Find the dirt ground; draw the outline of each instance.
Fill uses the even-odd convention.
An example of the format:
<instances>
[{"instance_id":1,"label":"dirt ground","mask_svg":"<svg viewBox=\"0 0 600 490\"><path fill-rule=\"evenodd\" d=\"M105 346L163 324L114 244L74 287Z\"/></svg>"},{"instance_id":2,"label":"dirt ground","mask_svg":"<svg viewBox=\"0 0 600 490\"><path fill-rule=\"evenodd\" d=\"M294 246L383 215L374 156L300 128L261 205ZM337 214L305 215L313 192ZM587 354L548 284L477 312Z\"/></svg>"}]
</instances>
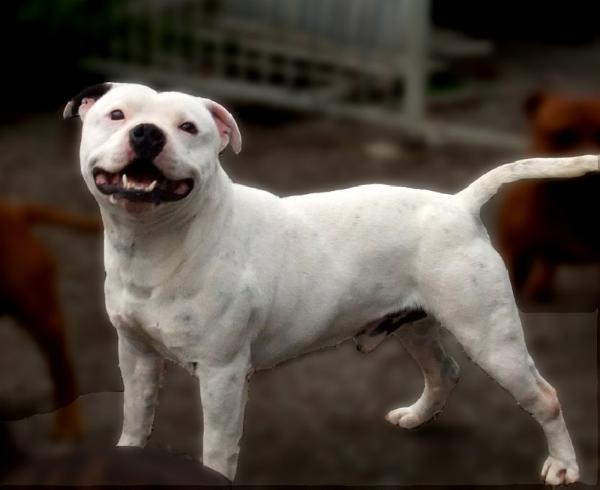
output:
<instances>
[{"instance_id":1,"label":"dirt ground","mask_svg":"<svg viewBox=\"0 0 600 490\"><path fill-rule=\"evenodd\" d=\"M462 368L462 378L442 416L417 431L403 431L388 424L382 417L388 410L416 400L423 385L420 373L396 340L392 338L371 355L360 355L350 342L254 376L251 385L237 481L247 484L487 484L536 483L546 452L543 433L529 415L517 407L512 398L469 361L448 334L445 341ZM462 146L425 147L407 141L394 132L350 122L308 117L261 121L265 113L239 109L246 148L239 157L227 154L222 165L234 180L266 188L282 195L337 188L365 182L383 182L454 192L491 167L519 156L513 152ZM116 337L103 309L101 237L83 237L61 230L39 229L39 233L47 242L60 263L61 293L75 359L87 429L83 446L111 445L117 440L121 421L122 388L116 355ZM597 312L550 311L522 314L527 343L541 373L557 388L577 453L584 482L595 483L598 468L597 373ZM29 115L0 129L0 196L21 201L32 200L92 214L97 211L78 174L74 126L61 122L59 107L55 113ZM598 46L577 50L577 61L569 50L523 48L517 53L507 48L500 52L497 62L502 74L479 105L442 110L442 117L524 132L525 122L520 108L523 98L538 85L555 81L585 90L599 76L587 69L599 52ZM51 388L43 361L25 333L6 317L0 320L0 405L17 420L8 423L18 444L31 453L58 452L48 435L52 414L38 414L51 408ZM201 412L196 382L176 366L169 366L150 444L184 456L200 454ZM597 287L594 270L561 270L561 288ZM372 149L386 147L386 156Z\"/></svg>"}]
</instances>

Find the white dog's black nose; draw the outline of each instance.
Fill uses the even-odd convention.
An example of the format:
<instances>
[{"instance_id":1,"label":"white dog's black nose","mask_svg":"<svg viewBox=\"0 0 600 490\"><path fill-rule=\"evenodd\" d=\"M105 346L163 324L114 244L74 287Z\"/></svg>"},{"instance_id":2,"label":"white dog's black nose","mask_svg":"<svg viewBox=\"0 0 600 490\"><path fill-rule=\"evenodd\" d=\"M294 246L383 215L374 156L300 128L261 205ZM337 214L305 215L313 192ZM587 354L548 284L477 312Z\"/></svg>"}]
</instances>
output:
<instances>
[{"instance_id":1,"label":"white dog's black nose","mask_svg":"<svg viewBox=\"0 0 600 490\"><path fill-rule=\"evenodd\" d=\"M129 136L131 147L140 158L144 158L151 159L157 156L161 152L165 145L166 141L166 137L163 131L154 124L145 123L143 124L139 124L130 130Z\"/></svg>"}]
</instances>

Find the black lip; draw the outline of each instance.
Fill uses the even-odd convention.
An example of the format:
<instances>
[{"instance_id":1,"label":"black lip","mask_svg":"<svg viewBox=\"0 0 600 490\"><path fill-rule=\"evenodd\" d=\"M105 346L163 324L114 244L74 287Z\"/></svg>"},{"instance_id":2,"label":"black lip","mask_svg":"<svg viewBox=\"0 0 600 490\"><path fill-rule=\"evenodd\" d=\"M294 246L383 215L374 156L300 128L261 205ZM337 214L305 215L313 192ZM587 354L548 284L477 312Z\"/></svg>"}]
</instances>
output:
<instances>
[{"instance_id":1,"label":"black lip","mask_svg":"<svg viewBox=\"0 0 600 490\"><path fill-rule=\"evenodd\" d=\"M171 202L178 201L187 197L191 192L194 186L194 180L190 178L177 180L171 180L167 178L163 174L151 161L136 159L118 172L111 173L101 168L94 168L93 173L94 183L101 193L105 195L113 195L118 198L122 198L134 202L145 202L157 204L164 202ZM130 176L143 175L145 179L157 180L157 185L153 191L149 192L133 189L126 189L122 187L121 181L123 173ZM99 173L103 173L112 180L116 174L118 179L116 184L108 183L96 184L96 178ZM185 183L188 187L186 194L178 194L173 191L181 183Z\"/></svg>"}]
</instances>

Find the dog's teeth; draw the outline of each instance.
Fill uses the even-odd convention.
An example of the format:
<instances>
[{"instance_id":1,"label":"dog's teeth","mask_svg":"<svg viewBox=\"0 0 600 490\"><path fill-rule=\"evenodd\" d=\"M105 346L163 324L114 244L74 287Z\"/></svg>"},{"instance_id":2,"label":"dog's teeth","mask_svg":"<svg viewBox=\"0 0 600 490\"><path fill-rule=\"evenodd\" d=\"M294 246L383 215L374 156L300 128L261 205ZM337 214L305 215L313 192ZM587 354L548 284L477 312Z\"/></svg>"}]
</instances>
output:
<instances>
[{"instance_id":1,"label":"dog's teeth","mask_svg":"<svg viewBox=\"0 0 600 490\"><path fill-rule=\"evenodd\" d=\"M109 198L110 203L112 204L116 204L117 200L115 195L113 194L111 194Z\"/></svg>"},{"instance_id":2,"label":"dog's teeth","mask_svg":"<svg viewBox=\"0 0 600 490\"><path fill-rule=\"evenodd\" d=\"M128 185L128 180L126 174L123 174L122 177L122 185L126 190L129 186Z\"/></svg>"},{"instance_id":3,"label":"dog's teeth","mask_svg":"<svg viewBox=\"0 0 600 490\"><path fill-rule=\"evenodd\" d=\"M155 188L157 184L157 180L155 180L145 189L149 192L152 192Z\"/></svg>"}]
</instances>

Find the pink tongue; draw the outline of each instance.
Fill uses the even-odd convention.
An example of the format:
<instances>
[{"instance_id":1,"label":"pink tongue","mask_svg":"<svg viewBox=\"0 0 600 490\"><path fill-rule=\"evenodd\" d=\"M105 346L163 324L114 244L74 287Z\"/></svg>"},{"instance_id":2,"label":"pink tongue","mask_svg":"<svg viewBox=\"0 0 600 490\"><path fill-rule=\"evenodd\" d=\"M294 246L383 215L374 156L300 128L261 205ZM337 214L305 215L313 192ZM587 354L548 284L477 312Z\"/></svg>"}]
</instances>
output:
<instances>
[{"instance_id":1,"label":"pink tongue","mask_svg":"<svg viewBox=\"0 0 600 490\"><path fill-rule=\"evenodd\" d=\"M188 190L188 184L184 182L179 182L181 183L178 183L174 191L175 194L182 195L186 194L186 193Z\"/></svg>"},{"instance_id":2,"label":"pink tongue","mask_svg":"<svg viewBox=\"0 0 600 490\"><path fill-rule=\"evenodd\" d=\"M108 181L106 174L100 173L95 177L96 184L99 185L106 184Z\"/></svg>"}]
</instances>

